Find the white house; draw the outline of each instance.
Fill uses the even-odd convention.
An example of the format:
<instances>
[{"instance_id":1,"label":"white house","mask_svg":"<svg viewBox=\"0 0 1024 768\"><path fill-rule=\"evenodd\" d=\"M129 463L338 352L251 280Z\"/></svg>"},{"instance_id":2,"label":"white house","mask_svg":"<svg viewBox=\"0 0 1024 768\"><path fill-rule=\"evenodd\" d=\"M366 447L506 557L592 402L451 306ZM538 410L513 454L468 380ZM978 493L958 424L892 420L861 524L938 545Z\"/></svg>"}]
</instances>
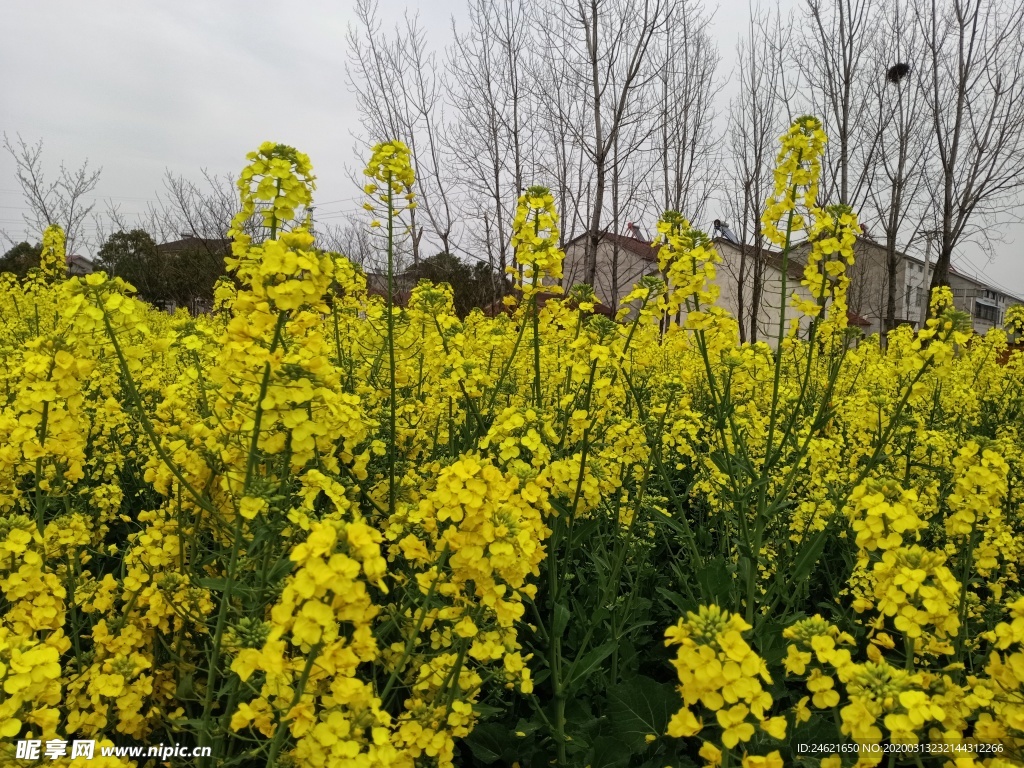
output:
<instances>
[{"instance_id":1,"label":"white house","mask_svg":"<svg viewBox=\"0 0 1024 768\"><path fill-rule=\"evenodd\" d=\"M628 234L602 233L597 249L596 292L599 299L616 310L621 300L643 276L650 275L662 277L657 260L658 249L643 237L636 227L630 225ZM717 266L716 282L719 288L719 305L741 320L745 337L749 338L754 277L755 250L750 246L744 247L732 240L720 237L712 241L722 261ZM777 338L782 296L782 259L777 252L765 250L763 254L763 285L756 322L757 338L775 346ZM574 284L584 282L587 237L585 233L570 240L565 247L566 258L563 264L563 285L567 290ZM787 260L785 309L786 329L793 318L802 317L788 300L794 292L805 298L810 295L801 284L804 265L794 254ZM743 308L741 313L740 273L743 277ZM858 317L850 315L853 324L864 324Z\"/></svg>"},{"instance_id":2,"label":"white house","mask_svg":"<svg viewBox=\"0 0 1024 768\"><path fill-rule=\"evenodd\" d=\"M886 250L883 244L866 237L859 237L855 246L855 264L850 270L851 283L848 299L850 309L871 323L864 329L867 334L883 332L889 284L886 266ZM948 277L956 308L970 314L974 330L982 334L991 328L1001 326L1006 308L1023 300L1006 289L990 285L951 266ZM897 251L895 325L906 324L918 327L927 302L933 261L926 274L924 261L916 257ZM798 252L806 251L806 243L798 247Z\"/></svg>"}]
</instances>

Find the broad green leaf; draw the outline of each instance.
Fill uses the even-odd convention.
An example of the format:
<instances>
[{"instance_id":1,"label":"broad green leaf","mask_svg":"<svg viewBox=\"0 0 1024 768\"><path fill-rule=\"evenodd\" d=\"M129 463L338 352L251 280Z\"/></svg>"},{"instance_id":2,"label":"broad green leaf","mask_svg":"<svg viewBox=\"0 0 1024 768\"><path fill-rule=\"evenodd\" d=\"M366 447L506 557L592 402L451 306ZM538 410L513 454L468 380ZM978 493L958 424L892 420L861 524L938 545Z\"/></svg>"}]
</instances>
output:
<instances>
[{"instance_id":1,"label":"broad green leaf","mask_svg":"<svg viewBox=\"0 0 1024 768\"><path fill-rule=\"evenodd\" d=\"M463 741L469 748L475 759L484 764L491 764L501 759L506 750L514 746L511 741L517 737L507 727L496 723L485 723L476 725L471 733Z\"/></svg>"},{"instance_id":2,"label":"broad green leaf","mask_svg":"<svg viewBox=\"0 0 1024 768\"><path fill-rule=\"evenodd\" d=\"M571 613L566 605L559 603L554 606L554 618L552 632L554 637L562 637L570 619Z\"/></svg>"},{"instance_id":3,"label":"broad green leaf","mask_svg":"<svg viewBox=\"0 0 1024 768\"><path fill-rule=\"evenodd\" d=\"M672 714L681 707L681 701L673 685L660 683L646 676L637 676L609 689L606 714L617 737L634 753L642 752L646 748L648 735L661 736L665 731Z\"/></svg>"},{"instance_id":4,"label":"broad green leaf","mask_svg":"<svg viewBox=\"0 0 1024 768\"><path fill-rule=\"evenodd\" d=\"M698 571L697 580L703 597L706 603L728 606L731 602L731 593L733 582L732 576L726 564L724 557L718 556L707 562L705 566Z\"/></svg>"},{"instance_id":5,"label":"broad green leaf","mask_svg":"<svg viewBox=\"0 0 1024 768\"><path fill-rule=\"evenodd\" d=\"M629 747L617 736L601 736L594 741L589 761L590 768L625 768L629 765L631 754Z\"/></svg>"},{"instance_id":6,"label":"broad green leaf","mask_svg":"<svg viewBox=\"0 0 1024 768\"><path fill-rule=\"evenodd\" d=\"M569 669L566 686L570 691L578 685L582 685L586 680L599 666L604 660L614 652L618 642L613 640L591 650L581 658L575 660Z\"/></svg>"}]
</instances>

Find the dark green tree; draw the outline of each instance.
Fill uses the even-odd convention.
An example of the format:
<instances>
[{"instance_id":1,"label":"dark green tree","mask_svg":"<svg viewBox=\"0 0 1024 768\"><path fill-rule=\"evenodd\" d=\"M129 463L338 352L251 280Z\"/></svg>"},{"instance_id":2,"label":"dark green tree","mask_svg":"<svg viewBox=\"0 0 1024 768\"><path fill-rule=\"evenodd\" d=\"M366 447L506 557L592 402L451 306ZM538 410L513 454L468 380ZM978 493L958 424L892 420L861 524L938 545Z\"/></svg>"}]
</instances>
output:
<instances>
[{"instance_id":1,"label":"dark green tree","mask_svg":"<svg viewBox=\"0 0 1024 768\"><path fill-rule=\"evenodd\" d=\"M422 260L416 265L406 270L405 274L415 281L426 279L436 284L447 283L452 287L455 310L458 317L464 317L475 307L483 308L498 300L511 291L511 286L505 276L500 274L485 262L477 261L472 266L446 251L433 256Z\"/></svg>"},{"instance_id":2,"label":"dark green tree","mask_svg":"<svg viewBox=\"0 0 1024 768\"><path fill-rule=\"evenodd\" d=\"M169 295L179 306L194 307L198 305L209 306L212 302L214 287L217 279L225 274L225 256L229 254L229 245L226 241L214 240L198 240L164 254L165 266L170 278Z\"/></svg>"},{"instance_id":3,"label":"dark green tree","mask_svg":"<svg viewBox=\"0 0 1024 768\"><path fill-rule=\"evenodd\" d=\"M122 231L111 234L97 254L97 268L122 279L134 286L138 291L139 297L153 304L162 304L172 299L172 285L170 271L158 252L156 244L152 237L144 230L136 229L128 232Z\"/></svg>"},{"instance_id":4,"label":"dark green tree","mask_svg":"<svg viewBox=\"0 0 1024 768\"><path fill-rule=\"evenodd\" d=\"M23 279L29 270L39 266L41 250L41 244L33 245L24 241L15 245L0 258L0 273L9 272L15 274L19 279Z\"/></svg>"}]
</instances>

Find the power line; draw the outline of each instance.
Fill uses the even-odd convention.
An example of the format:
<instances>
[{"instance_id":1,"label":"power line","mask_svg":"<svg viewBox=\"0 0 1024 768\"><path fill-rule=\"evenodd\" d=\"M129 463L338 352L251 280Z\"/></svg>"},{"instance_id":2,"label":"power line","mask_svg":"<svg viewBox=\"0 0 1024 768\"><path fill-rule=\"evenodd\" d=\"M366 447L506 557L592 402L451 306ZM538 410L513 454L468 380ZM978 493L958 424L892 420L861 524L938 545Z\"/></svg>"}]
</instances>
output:
<instances>
[{"instance_id":1,"label":"power line","mask_svg":"<svg viewBox=\"0 0 1024 768\"><path fill-rule=\"evenodd\" d=\"M146 198L126 196L104 195L82 197L86 200L126 200L157 203L162 201ZM0 193L24 195L24 190L6 189L0 189Z\"/></svg>"}]
</instances>

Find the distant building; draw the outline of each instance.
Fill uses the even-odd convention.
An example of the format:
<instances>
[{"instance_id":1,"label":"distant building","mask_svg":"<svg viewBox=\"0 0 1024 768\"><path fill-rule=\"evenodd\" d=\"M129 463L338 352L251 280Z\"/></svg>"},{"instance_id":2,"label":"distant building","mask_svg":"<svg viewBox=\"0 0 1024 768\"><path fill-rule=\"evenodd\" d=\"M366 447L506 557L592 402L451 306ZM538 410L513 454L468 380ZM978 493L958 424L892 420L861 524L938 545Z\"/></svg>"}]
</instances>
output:
<instances>
[{"instance_id":1,"label":"distant building","mask_svg":"<svg viewBox=\"0 0 1024 768\"><path fill-rule=\"evenodd\" d=\"M848 294L848 304L851 310L871 323L864 329L867 335L883 332L889 286L886 264L886 248L883 244L866 237L859 237L855 245L855 263L850 269L851 284ZM994 327L1001 326L1006 308L1014 303L1024 303L1022 299L1005 289L991 285L968 275L951 265L948 280L954 296L954 304L957 309L970 314L974 330L981 334ZM920 325L922 312L927 303L933 260L926 276L924 261L916 257L897 251L895 325L908 324L916 328ZM796 247L795 252L803 256L807 250L807 243Z\"/></svg>"},{"instance_id":2,"label":"distant building","mask_svg":"<svg viewBox=\"0 0 1024 768\"><path fill-rule=\"evenodd\" d=\"M657 255L658 251L646 238L641 239L640 229L631 224L627 226L631 234L623 235L607 232L601 234L597 248L597 272L593 287L598 299L616 311L621 301L644 276L660 276ZM567 292L576 284L584 283L586 271L585 257L589 235L585 232L566 243L562 285Z\"/></svg>"},{"instance_id":3,"label":"distant building","mask_svg":"<svg viewBox=\"0 0 1024 768\"><path fill-rule=\"evenodd\" d=\"M395 305L405 307L408 303L412 289L416 286L417 278L403 273L393 273L391 283L393 290L393 301ZM388 272L366 271L367 294L380 296L386 298L388 294L389 285Z\"/></svg>"},{"instance_id":4,"label":"distant building","mask_svg":"<svg viewBox=\"0 0 1024 768\"><path fill-rule=\"evenodd\" d=\"M783 260L779 252L766 248L761 251L762 266L761 285L756 324L756 340L768 342L774 349L779 335L779 320L782 309L781 301L785 301L785 332L794 320L798 320L805 330L811 321L792 305L791 298L795 292L801 299L810 299L810 293L801 283L804 277L804 263L791 253L786 260L785 296L783 296ZM759 257L754 246L741 244L725 237L716 237L713 242L722 261L717 267L717 281L720 291L719 304L740 320L745 330L743 336L749 340L755 280L755 260ZM741 271L743 275L743 306L741 312L739 287Z\"/></svg>"},{"instance_id":5,"label":"distant building","mask_svg":"<svg viewBox=\"0 0 1024 768\"><path fill-rule=\"evenodd\" d=\"M66 255L67 272L68 276L83 276L92 273L94 269L93 261L83 256L75 254Z\"/></svg>"},{"instance_id":6,"label":"distant building","mask_svg":"<svg viewBox=\"0 0 1024 768\"><path fill-rule=\"evenodd\" d=\"M640 230L634 226L628 226L631 234L625 235L603 232L598 244L595 292L600 300L617 310L623 298L643 276L661 276L657 255L659 249L638 237ZM718 304L739 320L749 334L754 276L754 248L738 244L726 224L718 229L729 234L714 238L713 242L722 261L716 268L719 291ZM756 323L757 338L774 346L777 340L782 284L782 261L779 253L765 249L763 253L764 260L761 295ZM587 237L585 233L570 240L565 247L566 256L563 265L563 287L567 290L574 284L584 282ZM789 302L793 293L809 298L809 292L799 283L803 278L803 263L791 255L787 264L785 320L787 331L791 320L799 318L805 328L808 322ZM744 274L743 312L740 307L739 274ZM866 320L851 312L851 323L863 327Z\"/></svg>"},{"instance_id":7,"label":"distant building","mask_svg":"<svg viewBox=\"0 0 1024 768\"><path fill-rule=\"evenodd\" d=\"M230 239L214 238L205 238L189 235L182 235L180 239L163 243L156 246L159 254L170 255L188 252L203 252L221 255L229 255L231 243Z\"/></svg>"}]
</instances>

